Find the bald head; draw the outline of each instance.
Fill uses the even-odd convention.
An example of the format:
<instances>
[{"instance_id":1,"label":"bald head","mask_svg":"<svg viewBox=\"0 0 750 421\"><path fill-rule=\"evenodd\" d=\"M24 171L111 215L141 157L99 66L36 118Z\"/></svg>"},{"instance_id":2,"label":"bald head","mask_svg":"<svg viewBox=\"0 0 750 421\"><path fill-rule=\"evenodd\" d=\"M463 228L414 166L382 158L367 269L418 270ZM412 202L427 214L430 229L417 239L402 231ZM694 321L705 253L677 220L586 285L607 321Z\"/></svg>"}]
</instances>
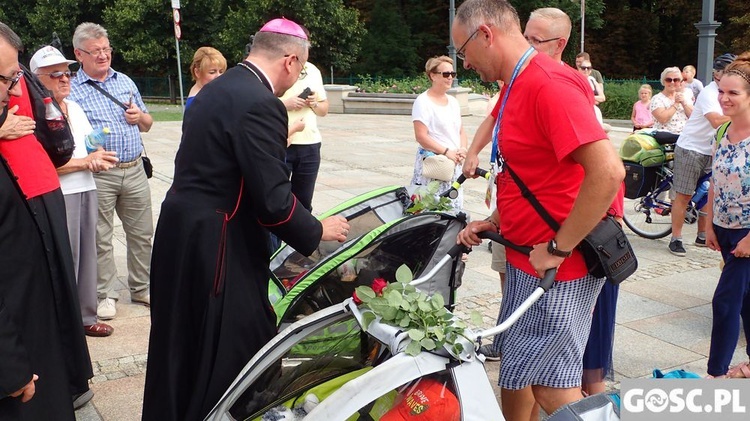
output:
<instances>
[{"instance_id":1,"label":"bald head","mask_svg":"<svg viewBox=\"0 0 750 421\"><path fill-rule=\"evenodd\" d=\"M525 28L524 35L527 40L538 51L546 54L558 61L562 61L562 54L566 46L570 36L571 30L571 22L569 16L561 10L556 8L541 8L532 12Z\"/></svg>"},{"instance_id":2,"label":"bald head","mask_svg":"<svg viewBox=\"0 0 750 421\"><path fill-rule=\"evenodd\" d=\"M455 19L472 32L480 25L487 24L506 32L513 29L520 31L521 25L517 12L513 6L505 0L467 0L458 7L456 14Z\"/></svg>"}]
</instances>

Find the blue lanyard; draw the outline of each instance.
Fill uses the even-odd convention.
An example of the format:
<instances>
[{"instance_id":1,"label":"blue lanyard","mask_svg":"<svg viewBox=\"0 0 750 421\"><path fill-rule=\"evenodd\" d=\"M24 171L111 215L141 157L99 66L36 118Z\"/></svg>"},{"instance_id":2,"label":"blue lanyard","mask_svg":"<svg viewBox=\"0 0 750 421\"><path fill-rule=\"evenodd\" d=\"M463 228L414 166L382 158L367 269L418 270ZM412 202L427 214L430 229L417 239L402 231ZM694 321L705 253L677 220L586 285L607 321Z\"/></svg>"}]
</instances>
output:
<instances>
[{"instance_id":1,"label":"blue lanyard","mask_svg":"<svg viewBox=\"0 0 750 421\"><path fill-rule=\"evenodd\" d=\"M526 62L529 57L535 50L533 47L530 47L519 60L515 67L505 93L502 99L501 105L492 134L492 144L491 159L490 163L493 165L497 162L498 154L498 134L505 106L509 96L510 91L519 72L524 63ZM502 168L498 168L500 171Z\"/></svg>"}]
</instances>

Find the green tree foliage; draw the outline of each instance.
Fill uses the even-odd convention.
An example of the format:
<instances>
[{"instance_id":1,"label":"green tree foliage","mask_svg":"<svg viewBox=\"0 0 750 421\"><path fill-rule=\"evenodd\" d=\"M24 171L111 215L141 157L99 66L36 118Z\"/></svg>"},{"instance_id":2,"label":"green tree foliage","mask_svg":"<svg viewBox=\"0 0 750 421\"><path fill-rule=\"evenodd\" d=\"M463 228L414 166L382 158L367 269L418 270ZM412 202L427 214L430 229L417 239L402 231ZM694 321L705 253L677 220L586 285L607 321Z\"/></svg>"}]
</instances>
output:
<instances>
[{"instance_id":1,"label":"green tree foliage","mask_svg":"<svg viewBox=\"0 0 750 421\"><path fill-rule=\"evenodd\" d=\"M365 32L363 24L356 9L345 7L342 0L242 0L240 3L229 7L224 28L218 32L219 43L228 59L240 60L244 55L244 48L251 34L257 32L265 21L282 16L299 22L309 30L312 47L310 54L310 60L323 70L333 66L341 71L347 71L360 53L360 43Z\"/></svg>"},{"instance_id":2,"label":"green tree foliage","mask_svg":"<svg viewBox=\"0 0 750 421\"><path fill-rule=\"evenodd\" d=\"M145 76L158 74L169 68L170 63L175 63L169 59L174 49L174 39L171 12L165 8L163 0L116 0L104 9L102 17L108 32L111 45L116 49L117 57L125 63L139 63L135 69L131 68L129 72L133 75Z\"/></svg>"},{"instance_id":3,"label":"green tree foliage","mask_svg":"<svg viewBox=\"0 0 750 421\"><path fill-rule=\"evenodd\" d=\"M419 63L422 59L417 53L418 46L404 18L404 14L399 3L392 0L374 0L374 6L369 14L368 31L362 42L362 53L359 60L352 68L353 72L359 74L372 74L389 77L398 77L415 75L418 71Z\"/></svg>"},{"instance_id":4,"label":"green tree foliage","mask_svg":"<svg viewBox=\"0 0 750 421\"><path fill-rule=\"evenodd\" d=\"M338 76L352 72L380 76L416 75L421 72L426 58L446 53L450 42L448 24L449 0L181 0L183 38L180 44L184 75L195 50L202 45L210 45L223 52L231 65L244 57L244 45L267 19L282 15L300 21L310 30L313 48L310 59L324 70L333 65ZM0 18L21 36L28 50L21 58L25 63L39 46L50 42L53 31L59 34L65 55L72 57L72 32L79 23L89 21L102 24L109 31L111 43L116 50L113 66L129 74L155 76L174 74L176 64L170 2L162 0L3 0ZM696 23L700 21L702 0L674 0L667 2L648 0L586 0L585 49L591 54L594 65L609 78L655 78L665 66L696 64L698 44ZM722 24L717 30L715 51L740 53L750 49L750 3L745 0L716 0L716 20ZM559 7L571 17L573 29L564 58L570 64L580 48L580 0L511 0L524 24L532 10L541 7Z\"/></svg>"},{"instance_id":5,"label":"green tree foliage","mask_svg":"<svg viewBox=\"0 0 750 421\"><path fill-rule=\"evenodd\" d=\"M170 2L162 0L4 0L0 12L0 18L21 36L28 50L22 58L25 63L40 45L49 44L53 32L57 32L63 44L64 53L72 58L72 33L79 23L89 21L101 24L108 30L110 41L116 52L113 58L113 67L136 76L161 76L174 73L176 54ZM185 75L195 49L205 45L213 46L223 52L231 64L242 59L249 36L257 31L265 20L283 15L306 25L310 31L312 44L311 60L325 69L332 65L345 72L359 56L360 43L365 31L357 10L345 7L342 0L181 0L182 38L180 45Z\"/></svg>"},{"instance_id":6,"label":"green tree foliage","mask_svg":"<svg viewBox=\"0 0 750 421\"><path fill-rule=\"evenodd\" d=\"M732 13L728 15L728 22L725 22L726 28L724 32L727 36L723 40L729 44L725 49L716 52L731 51L737 54L750 50L750 3L745 0L728 0L727 3Z\"/></svg>"}]
</instances>

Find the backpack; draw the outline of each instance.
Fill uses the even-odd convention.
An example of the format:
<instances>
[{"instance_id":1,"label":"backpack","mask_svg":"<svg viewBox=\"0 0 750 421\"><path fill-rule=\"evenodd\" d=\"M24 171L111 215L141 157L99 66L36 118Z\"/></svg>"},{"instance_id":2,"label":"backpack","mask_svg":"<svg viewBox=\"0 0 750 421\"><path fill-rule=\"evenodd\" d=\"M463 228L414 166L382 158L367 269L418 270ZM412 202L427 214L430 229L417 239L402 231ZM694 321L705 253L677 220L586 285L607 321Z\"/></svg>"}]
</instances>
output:
<instances>
[{"instance_id":1,"label":"backpack","mask_svg":"<svg viewBox=\"0 0 750 421\"><path fill-rule=\"evenodd\" d=\"M74 139L67 119L60 108L59 104L53 99L52 104L60 110L65 120L64 128L61 130L53 130L49 127L45 118L46 111L45 109L44 98L52 97L52 93L44 86L37 76L22 65L21 66L23 71L36 125L34 134L48 155L53 164L56 168L65 165L72 157L75 147Z\"/></svg>"}]
</instances>

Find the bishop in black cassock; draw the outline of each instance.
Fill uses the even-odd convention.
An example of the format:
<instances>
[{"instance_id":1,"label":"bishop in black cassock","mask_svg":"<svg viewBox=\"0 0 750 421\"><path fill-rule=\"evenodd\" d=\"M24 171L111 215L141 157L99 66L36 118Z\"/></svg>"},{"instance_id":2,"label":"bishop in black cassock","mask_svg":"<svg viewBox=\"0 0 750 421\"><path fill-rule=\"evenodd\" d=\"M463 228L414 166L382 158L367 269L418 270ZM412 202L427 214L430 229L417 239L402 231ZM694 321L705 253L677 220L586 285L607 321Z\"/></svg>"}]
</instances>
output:
<instances>
[{"instance_id":1,"label":"bishop in black cassock","mask_svg":"<svg viewBox=\"0 0 750 421\"><path fill-rule=\"evenodd\" d=\"M268 299L269 263L268 230L302 253L311 254L322 239L344 241L348 226L340 216L318 221L293 196L284 160L287 136L287 112L278 98L297 78L307 57L307 39L281 31L262 31L256 34L249 60L239 64L203 88L184 117L182 141L176 158L174 182L163 203L155 235L151 267L151 328L143 414L143 420L198 420L207 415L249 359L276 334L276 317ZM284 18L280 25L296 25Z\"/></svg>"}]
</instances>

